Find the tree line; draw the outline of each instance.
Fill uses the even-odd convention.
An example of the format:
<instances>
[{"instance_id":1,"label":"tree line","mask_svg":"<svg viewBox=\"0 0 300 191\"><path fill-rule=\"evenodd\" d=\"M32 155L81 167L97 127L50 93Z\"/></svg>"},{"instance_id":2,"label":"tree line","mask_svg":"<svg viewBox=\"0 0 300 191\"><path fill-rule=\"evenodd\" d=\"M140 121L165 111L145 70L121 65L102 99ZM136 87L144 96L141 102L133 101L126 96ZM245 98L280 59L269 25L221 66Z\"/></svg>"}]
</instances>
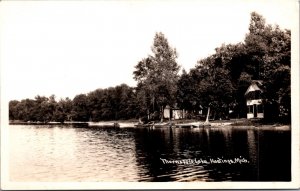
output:
<instances>
[{"instance_id":1,"label":"tree line","mask_svg":"<svg viewBox=\"0 0 300 191\"><path fill-rule=\"evenodd\" d=\"M115 120L137 118L138 111L136 109L137 101L136 103L134 89L125 84L117 86L104 89L98 89L87 94L80 94L75 96L73 100L67 98L56 101L54 95L50 96L49 98L44 96L37 96L33 99L24 99L20 101L14 100L9 102L9 120L35 121L46 122L55 121L59 122L70 121L90 121L111 120Z\"/></svg>"},{"instance_id":2,"label":"tree line","mask_svg":"<svg viewBox=\"0 0 300 191\"><path fill-rule=\"evenodd\" d=\"M235 117L245 117L247 112L244 95L252 80L261 80L263 83L262 92L263 103L265 107L266 118L272 120L281 119L290 120L291 112L291 90L290 86L291 82L290 76L291 60L291 34L290 30L281 30L278 25L273 26L265 24L265 19L254 11L251 15L251 19L249 27L249 33L246 34L244 41L236 44L223 45L215 49L215 53L206 58L199 60L196 66L188 73L184 71L178 82L178 102L182 108L190 109L197 109L200 105L207 108L210 107L216 116L221 116L228 115L228 110L231 109Z\"/></svg>"},{"instance_id":3,"label":"tree line","mask_svg":"<svg viewBox=\"0 0 300 191\"><path fill-rule=\"evenodd\" d=\"M163 110L167 105L187 111L189 117L194 118L202 111L211 110L211 115L214 119L233 117L245 117L247 112L246 101L244 95L252 80L261 80L263 85L263 99L266 117L273 120L284 120L290 122L291 112L291 91L290 87L291 81L290 77L291 59L291 30L283 30L277 25L266 24L264 17L253 11L250 18L249 31L245 36L244 41L236 44L223 44L215 49L215 53L198 61L194 68L187 72L183 69L180 75L180 66L177 62L178 55L176 49L170 46L168 41L163 33L156 33L151 49L152 53L138 62L132 75L137 82L137 87L130 87L125 84L104 89L98 89L87 94L79 94L72 100L67 98L56 101L54 95L49 97L37 96L33 99L15 100L9 102L9 116L11 120L36 121L89 121L112 120L144 118L146 120L163 119Z\"/></svg>"}]
</instances>

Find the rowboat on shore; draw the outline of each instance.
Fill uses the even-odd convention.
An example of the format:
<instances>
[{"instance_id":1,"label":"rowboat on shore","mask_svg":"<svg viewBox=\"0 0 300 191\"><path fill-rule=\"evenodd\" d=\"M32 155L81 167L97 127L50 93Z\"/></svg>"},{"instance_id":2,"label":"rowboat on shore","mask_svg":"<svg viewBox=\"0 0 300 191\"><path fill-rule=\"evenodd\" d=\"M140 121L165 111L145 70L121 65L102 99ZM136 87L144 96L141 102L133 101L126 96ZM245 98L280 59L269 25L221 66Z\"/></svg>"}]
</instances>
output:
<instances>
[{"instance_id":1,"label":"rowboat on shore","mask_svg":"<svg viewBox=\"0 0 300 191\"><path fill-rule=\"evenodd\" d=\"M173 124L168 122L164 122L160 123L150 122L152 123L142 124L141 123L134 125L137 127L142 127L157 128L162 128L173 127L171 126L175 124Z\"/></svg>"}]
</instances>

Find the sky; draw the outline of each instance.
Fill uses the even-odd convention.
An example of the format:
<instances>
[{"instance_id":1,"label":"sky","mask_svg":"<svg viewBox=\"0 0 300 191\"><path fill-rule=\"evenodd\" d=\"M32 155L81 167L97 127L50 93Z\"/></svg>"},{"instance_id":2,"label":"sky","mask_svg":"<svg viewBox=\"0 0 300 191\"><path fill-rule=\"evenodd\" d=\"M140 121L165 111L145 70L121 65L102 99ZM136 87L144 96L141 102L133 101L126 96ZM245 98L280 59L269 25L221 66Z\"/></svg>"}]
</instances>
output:
<instances>
[{"instance_id":1,"label":"sky","mask_svg":"<svg viewBox=\"0 0 300 191\"><path fill-rule=\"evenodd\" d=\"M5 1L0 3L0 44L1 92L8 100L29 98L33 99L36 95L47 96L54 94L57 99L68 97L72 99L76 95L90 92L96 89L112 87L125 83L132 87L136 85L133 76L134 66L142 59L150 55L154 36L156 32L162 32L168 40L170 45L178 50L179 56L177 61L181 68L188 71L196 65L198 60L202 59L214 53L215 48L224 44L243 42L250 22L250 13L254 11L262 15L266 20L266 24L277 24L283 29L292 29L298 15L297 8L298 4L296 0L246 0L242 1L234 0L217 0L205 1L201 0L173 1L127 0L119 1L102 1Z\"/></svg>"}]
</instances>

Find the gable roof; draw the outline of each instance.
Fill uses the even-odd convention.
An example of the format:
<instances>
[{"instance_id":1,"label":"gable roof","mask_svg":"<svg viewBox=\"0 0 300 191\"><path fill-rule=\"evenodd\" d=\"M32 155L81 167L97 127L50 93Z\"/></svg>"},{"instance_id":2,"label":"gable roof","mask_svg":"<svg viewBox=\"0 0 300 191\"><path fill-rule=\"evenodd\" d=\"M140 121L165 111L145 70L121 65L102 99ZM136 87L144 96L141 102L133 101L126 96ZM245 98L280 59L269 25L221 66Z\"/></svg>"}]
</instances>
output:
<instances>
[{"instance_id":1,"label":"gable roof","mask_svg":"<svg viewBox=\"0 0 300 191\"><path fill-rule=\"evenodd\" d=\"M262 81L258 80L253 80L245 93L246 96L249 92L251 92L258 91L263 92L261 88L258 86L262 86Z\"/></svg>"}]
</instances>

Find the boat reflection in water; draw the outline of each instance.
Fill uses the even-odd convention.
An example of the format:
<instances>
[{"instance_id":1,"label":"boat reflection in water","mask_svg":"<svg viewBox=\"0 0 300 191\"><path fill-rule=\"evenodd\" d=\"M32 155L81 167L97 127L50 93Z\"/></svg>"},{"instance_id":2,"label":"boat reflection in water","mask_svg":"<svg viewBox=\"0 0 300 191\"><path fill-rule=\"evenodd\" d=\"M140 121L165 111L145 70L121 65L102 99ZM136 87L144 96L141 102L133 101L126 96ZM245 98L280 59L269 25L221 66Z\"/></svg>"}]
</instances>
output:
<instances>
[{"instance_id":1,"label":"boat reflection in water","mask_svg":"<svg viewBox=\"0 0 300 191\"><path fill-rule=\"evenodd\" d=\"M45 125L10 125L10 181L17 181L149 181L291 181L291 135L290 130L268 130L245 128L223 127L195 128L159 128L155 129L145 128L121 128L91 127L83 126L79 128L71 125L66 126L60 125L49 126Z\"/></svg>"}]
</instances>

